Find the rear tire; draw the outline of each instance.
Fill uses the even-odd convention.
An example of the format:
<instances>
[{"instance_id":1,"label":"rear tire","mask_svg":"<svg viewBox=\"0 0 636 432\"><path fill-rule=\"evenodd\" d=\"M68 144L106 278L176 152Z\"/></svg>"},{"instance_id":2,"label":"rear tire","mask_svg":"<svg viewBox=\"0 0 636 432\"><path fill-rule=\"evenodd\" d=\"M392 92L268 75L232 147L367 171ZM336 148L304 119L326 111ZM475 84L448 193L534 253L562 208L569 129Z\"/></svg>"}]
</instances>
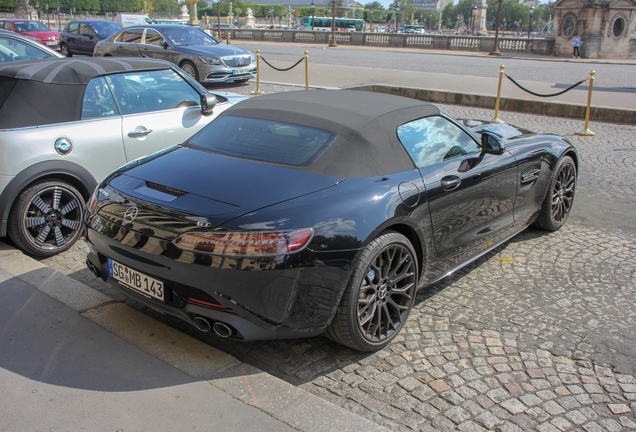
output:
<instances>
[{"instance_id":1,"label":"rear tire","mask_svg":"<svg viewBox=\"0 0 636 432\"><path fill-rule=\"evenodd\" d=\"M414 248L406 237L394 231L384 231L363 250L359 260L355 263L353 272L335 316L326 333L332 340L359 351L376 351L388 345L398 334L405 324L414 301L418 279L418 267Z\"/></svg>"},{"instance_id":2,"label":"rear tire","mask_svg":"<svg viewBox=\"0 0 636 432\"><path fill-rule=\"evenodd\" d=\"M558 164L556 168L537 220L533 225L537 227L549 231L556 231L564 225L570 213L575 193L577 178L576 167L572 158L566 155Z\"/></svg>"},{"instance_id":3,"label":"rear tire","mask_svg":"<svg viewBox=\"0 0 636 432\"><path fill-rule=\"evenodd\" d=\"M69 49L67 45L68 44L62 43L60 46L60 53L65 56L68 57L72 57L72 54Z\"/></svg>"},{"instance_id":4,"label":"rear tire","mask_svg":"<svg viewBox=\"0 0 636 432\"><path fill-rule=\"evenodd\" d=\"M193 78L198 82L199 80L199 75L196 66L191 62L187 60L183 61L180 65L181 69Z\"/></svg>"},{"instance_id":5,"label":"rear tire","mask_svg":"<svg viewBox=\"0 0 636 432\"><path fill-rule=\"evenodd\" d=\"M63 181L56 180L37 183L22 192L14 203L9 216L8 231L9 236L16 245L27 254L39 257L49 257L67 250L79 239L83 227L82 222L85 203L81 194L71 185Z\"/></svg>"}]
</instances>

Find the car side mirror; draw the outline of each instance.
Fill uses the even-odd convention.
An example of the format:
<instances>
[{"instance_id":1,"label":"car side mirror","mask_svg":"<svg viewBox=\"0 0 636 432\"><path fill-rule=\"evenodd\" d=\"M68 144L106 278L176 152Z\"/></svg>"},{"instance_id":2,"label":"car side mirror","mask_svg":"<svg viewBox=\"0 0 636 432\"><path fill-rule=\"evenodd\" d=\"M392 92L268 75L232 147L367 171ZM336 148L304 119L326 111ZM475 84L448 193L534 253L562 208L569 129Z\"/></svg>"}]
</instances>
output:
<instances>
[{"instance_id":1,"label":"car side mirror","mask_svg":"<svg viewBox=\"0 0 636 432\"><path fill-rule=\"evenodd\" d=\"M215 106L217 102L216 96L212 94L201 94L201 109L202 115L207 116L211 115Z\"/></svg>"},{"instance_id":2,"label":"car side mirror","mask_svg":"<svg viewBox=\"0 0 636 432\"><path fill-rule=\"evenodd\" d=\"M168 49L169 47L169 43L168 45L167 41L164 40L162 44L160 45L162 45L164 49Z\"/></svg>"},{"instance_id":3,"label":"car side mirror","mask_svg":"<svg viewBox=\"0 0 636 432\"><path fill-rule=\"evenodd\" d=\"M486 131L482 131L481 136L481 142L482 152L490 154L498 155L502 155L505 150L505 146L502 140L498 137Z\"/></svg>"}]
</instances>

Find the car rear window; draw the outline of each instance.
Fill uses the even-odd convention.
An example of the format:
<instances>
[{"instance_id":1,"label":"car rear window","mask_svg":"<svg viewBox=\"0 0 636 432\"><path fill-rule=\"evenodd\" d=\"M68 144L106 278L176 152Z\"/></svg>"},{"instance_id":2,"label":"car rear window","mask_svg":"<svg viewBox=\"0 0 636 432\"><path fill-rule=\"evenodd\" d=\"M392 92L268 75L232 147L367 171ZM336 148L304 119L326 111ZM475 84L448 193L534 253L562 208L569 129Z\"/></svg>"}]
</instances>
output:
<instances>
[{"instance_id":1,"label":"car rear window","mask_svg":"<svg viewBox=\"0 0 636 432\"><path fill-rule=\"evenodd\" d=\"M188 145L210 151L241 158L277 164L296 166L307 166L314 162L328 147L333 141L335 134L331 132L310 127L269 120L258 119L248 117L224 116L215 120L188 141Z\"/></svg>"}]
</instances>

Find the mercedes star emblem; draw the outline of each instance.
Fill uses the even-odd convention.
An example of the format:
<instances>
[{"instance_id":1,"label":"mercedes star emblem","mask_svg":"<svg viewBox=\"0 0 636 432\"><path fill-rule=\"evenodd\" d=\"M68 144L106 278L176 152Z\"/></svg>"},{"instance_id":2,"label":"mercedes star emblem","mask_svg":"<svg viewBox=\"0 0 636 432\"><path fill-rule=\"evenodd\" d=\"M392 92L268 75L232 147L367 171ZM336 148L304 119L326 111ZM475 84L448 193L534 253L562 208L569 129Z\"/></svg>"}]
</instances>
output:
<instances>
[{"instance_id":1,"label":"mercedes star emblem","mask_svg":"<svg viewBox=\"0 0 636 432\"><path fill-rule=\"evenodd\" d=\"M138 208L136 207L131 207L126 210L126 211L124 215L124 221L127 223L132 223L138 213Z\"/></svg>"}]
</instances>

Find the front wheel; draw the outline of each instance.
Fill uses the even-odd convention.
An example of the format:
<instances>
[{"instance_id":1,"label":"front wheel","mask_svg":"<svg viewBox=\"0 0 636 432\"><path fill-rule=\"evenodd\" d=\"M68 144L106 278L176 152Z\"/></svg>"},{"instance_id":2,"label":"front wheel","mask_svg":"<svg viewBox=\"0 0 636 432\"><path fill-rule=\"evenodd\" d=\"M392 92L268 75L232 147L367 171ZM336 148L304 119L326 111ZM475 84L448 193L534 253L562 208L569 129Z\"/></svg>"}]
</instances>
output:
<instances>
[{"instance_id":1,"label":"front wheel","mask_svg":"<svg viewBox=\"0 0 636 432\"><path fill-rule=\"evenodd\" d=\"M180 66L183 71L185 72L197 81L199 81L199 77L198 72L195 65L191 62L186 60L186 61L182 62Z\"/></svg>"},{"instance_id":2,"label":"front wheel","mask_svg":"<svg viewBox=\"0 0 636 432\"><path fill-rule=\"evenodd\" d=\"M81 233L83 212L85 203L81 194L71 185L62 181L46 181L35 184L21 193L14 204L10 213L8 228L8 233L13 242L22 250L31 255L41 257L49 257L69 249L78 239Z\"/></svg>"},{"instance_id":3,"label":"front wheel","mask_svg":"<svg viewBox=\"0 0 636 432\"><path fill-rule=\"evenodd\" d=\"M65 43L62 43L60 46L60 53L66 57L72 57L72 53L70 51L68 47Z\"/></svg>"},{"instance_id":4,"label":"front wheel","mask_svg":"<svg viewBox=\"0 0 636 432\"><path fill-rule=\"evenodd\" d=\"M562 227L566 222L571 210L575 193L577 177L575 164L571 157L565 156L558 164L556 168L537 220L534 224L535 226L548 231L556 231Z\"/></svg>"},{"instance_id":5,"label":"front wheel","mask_svg":"<svg viewBox=\"0 0 636 432\"><path fill-rule=\"evenodd\" d=\"M418 267L414 248L407 238L401 234L393 231L384 231L365 248L355 266L335 316L326 333L332 340L359 351L376 351L388 345L398 334L405 324L414 301L418 279Z\"/></svg>"}]
</instances>

